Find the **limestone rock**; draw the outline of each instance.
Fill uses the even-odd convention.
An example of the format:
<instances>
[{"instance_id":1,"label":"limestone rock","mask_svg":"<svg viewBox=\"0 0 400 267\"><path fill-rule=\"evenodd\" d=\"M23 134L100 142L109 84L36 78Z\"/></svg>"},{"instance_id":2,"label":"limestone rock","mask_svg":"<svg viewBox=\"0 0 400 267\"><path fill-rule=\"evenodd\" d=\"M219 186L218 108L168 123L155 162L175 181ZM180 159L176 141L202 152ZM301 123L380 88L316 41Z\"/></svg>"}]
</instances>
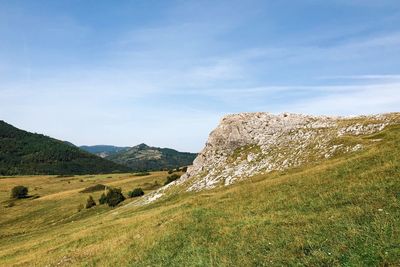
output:
<instances>
[{"instance_id":1,"label":"limestone rock","mask_svg":"<svg viewBox=\"0 0 400 267\"><path fill-rule=\"evenodd\" d=\"M364 148L364 144L344 142L341 138L348 136L354 136L372 134L381 131L388 125L400 123L400 113L393 113L369 116L347 117L314 116L306 115L285 113L277 115L261 112L255 113L243 113L224 116L216 129L211 132L205 146L183 176L167 188L155 193L159 198L161 194L167 194L169 189L177 187L185 191L197 191L230 184L258 174L265 173L275 170L283 170L304 164L326 159L341 153L354 153Z\"/></svg>"}]
</instances>

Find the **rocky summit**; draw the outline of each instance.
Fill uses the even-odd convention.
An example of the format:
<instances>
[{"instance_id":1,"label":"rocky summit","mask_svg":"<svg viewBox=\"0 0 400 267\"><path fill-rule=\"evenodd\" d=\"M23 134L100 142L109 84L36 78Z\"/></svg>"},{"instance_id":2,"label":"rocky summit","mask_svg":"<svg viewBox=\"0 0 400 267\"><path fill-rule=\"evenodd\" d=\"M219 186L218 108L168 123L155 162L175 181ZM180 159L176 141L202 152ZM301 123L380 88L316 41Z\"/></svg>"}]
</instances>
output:
<instances>
[{"instance_id":1,"label":"rocky summit","mask_svg":"<svg viewBox=\"0 0 400 267\"><path fill-rule=\"evenodd\" d=\"M375 142L379 142L380 138L359 138L381 131L388 125L400 123L400 113L393 113L367 116L347 117L314 116L286 113L275 115L270 113L258 112L228 115L222 118L217 128L210 134L205 146L183 176L178 180L161 189L153 194L148 196L147 201L153 201L168 192L168 188L179 186L188 191L196 191L213 188L220 185L228 185L255 175L275 171L279 171L299 166L305 164L310 164L345 153L354 153Z\"/></svg>"}]
</instances>

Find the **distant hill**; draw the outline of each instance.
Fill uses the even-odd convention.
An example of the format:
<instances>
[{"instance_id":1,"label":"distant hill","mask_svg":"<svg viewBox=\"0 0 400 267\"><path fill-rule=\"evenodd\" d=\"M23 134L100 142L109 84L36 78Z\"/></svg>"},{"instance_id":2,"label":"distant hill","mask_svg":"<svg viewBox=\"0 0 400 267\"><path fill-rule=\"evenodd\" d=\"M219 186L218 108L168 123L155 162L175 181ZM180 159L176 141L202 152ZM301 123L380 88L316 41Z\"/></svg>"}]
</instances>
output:
<instances>
[{"instance_id":1,"label":"distant hill","mask_svg":"<svg viewBox=\"0 0 400 267\"><path fill-rule=\"evenodd\" d=\"M166 148L151 147L145 144L142 144L132 147L98 146L82 146L81 149L102 156L107 159L119 164L130 167L133 171L150 171L174 168L184 166L191 165L197 154L185 152L180 152L172 149Z\"/></svg>"},{"instance_id":2,"label":"distant hill","mask_svg":"<svg viewBox=\"0 0 400 267\"><path fill-rule=\"evenodd\" d=\"M18 129L3 121L0 121L0 175L58 174L92 174L131 171L129 168L101 158L81 150L68 142L57 140L40 134L32 133Z\"/></svg>"},{"instance_id":3,"label":"distant hill","mask_svg":"<svg viewBox=\"0 0 400 267\"><path fill-rule=\"evenodd\" d=\"M80 148L88 152L99 156L103 158L117 153L123 151L127 150L131 147L120 147L108 145L96 145L92 146L80 146Z\"/></svg>"}]
</instances>

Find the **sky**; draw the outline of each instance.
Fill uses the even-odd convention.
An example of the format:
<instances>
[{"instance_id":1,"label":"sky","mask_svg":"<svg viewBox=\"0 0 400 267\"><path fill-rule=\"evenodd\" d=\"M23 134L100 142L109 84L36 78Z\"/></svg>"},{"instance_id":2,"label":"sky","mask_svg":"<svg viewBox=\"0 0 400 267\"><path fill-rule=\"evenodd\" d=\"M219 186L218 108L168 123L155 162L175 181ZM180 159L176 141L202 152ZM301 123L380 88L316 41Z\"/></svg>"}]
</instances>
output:
<instances>
[{"instance_id":1,"label":"sky","mask_svg":"<svg viewBox=\"0 0 400 267\"><path fill-rule=\"evenodd\" d=\"M400 111L400 0L316 0L176 1L135 0L130 1L80 0L34 1L0 0L0 119L25 130L44 134L79 145L105 144L123 146L131 146L143 143L154 146L175 148L181 151L199 152L204 145L210 132L225 114L262 111L276 113L288 112L321 115L353 115Z\"/></svg>"}]
</instances>

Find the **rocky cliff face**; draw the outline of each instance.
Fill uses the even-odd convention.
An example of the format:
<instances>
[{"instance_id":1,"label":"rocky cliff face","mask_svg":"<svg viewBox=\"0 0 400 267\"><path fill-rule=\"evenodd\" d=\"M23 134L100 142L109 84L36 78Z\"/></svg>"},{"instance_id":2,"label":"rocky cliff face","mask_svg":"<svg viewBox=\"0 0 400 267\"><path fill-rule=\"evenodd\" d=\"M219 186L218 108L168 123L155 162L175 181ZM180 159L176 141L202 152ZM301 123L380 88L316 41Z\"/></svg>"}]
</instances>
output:
<instances>
[{"instance_id":1,"label":"rocky cliff face","mask_svg":"<svg viewBox=\"0 0 400 267\"><path fill-rule=\"evenodd\" d=\"M244 113L225 116L216 129L212 131L204 148L184 175L178 180L149 197L153 200L161 196L171 187L178 186L187 191L197 191L211 188L221 185L228 185L255 175L269 172L283 170L301 165L315 162L341 154L355 152L375 142L379 142L379 139L353 138L357 136L372 134L380 131L390 124L400 123L400 113L385 114L372 116L344 117L311 116L305 115L284 113L279 115L260 112L256 113Z\"/></svg>"}]
</instances>

